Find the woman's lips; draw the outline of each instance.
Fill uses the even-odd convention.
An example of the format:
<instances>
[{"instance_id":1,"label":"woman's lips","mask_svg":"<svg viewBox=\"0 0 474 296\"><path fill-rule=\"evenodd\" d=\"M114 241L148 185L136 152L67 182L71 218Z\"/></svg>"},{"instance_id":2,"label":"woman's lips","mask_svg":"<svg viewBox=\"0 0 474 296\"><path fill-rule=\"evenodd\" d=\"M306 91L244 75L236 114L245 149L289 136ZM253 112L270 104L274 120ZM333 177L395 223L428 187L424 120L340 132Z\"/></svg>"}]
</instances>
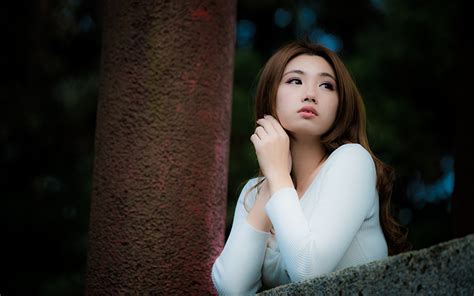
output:
<instances>
[{"instance_id":1,"label":"woman's lips","mask_svg":"<svg viewBox=\"0 0 474 296\"><path fill-rule=\"evenodd\" d=\"M318 114L315 108L311 106L305 106L301 108L298 112L310 112L316 115L318 115Z\"/></svg>"},{"instance_id":2,"label":"woman's lips","mask_svg":"<svg viewBox=\"0 0 474 296\"><path fill-rule=\"evenodd\" d=\"M316 116L313 112L307 111L300 111L299 114L301 114L302 117L307 118L311 118Z\"/></svg>"}]
</instances>

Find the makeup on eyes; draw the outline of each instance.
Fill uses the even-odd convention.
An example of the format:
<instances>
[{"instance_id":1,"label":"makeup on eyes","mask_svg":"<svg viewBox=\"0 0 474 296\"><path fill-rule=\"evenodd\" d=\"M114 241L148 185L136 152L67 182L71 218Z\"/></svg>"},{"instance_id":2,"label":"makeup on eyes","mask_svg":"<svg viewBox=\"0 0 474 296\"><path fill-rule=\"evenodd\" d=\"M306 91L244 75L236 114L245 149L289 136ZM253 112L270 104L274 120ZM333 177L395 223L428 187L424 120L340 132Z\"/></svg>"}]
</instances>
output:
<instances>
[{"instance_id":1,"label":"makeup on eyes","mask_svg":"<svg viewBox=\"0 0 474 296\"><path fill-rule=\"evenodd\" d=\"M335 85L331 82L326 81L321 83L320 82L319 86L326 85L327 85L326 89L333 90L335 89ZM302 83L300 78L291 78L285 81L287 82L285 83L290 84L294 84L293 81L298 81L301 83L295 83L297 84L295 85L301 85Z\"/></svg>"},{"instance_id":2,"label":"makeup on eyes","mask_svg":"<svg viewBox=\"0 0 474 296\"><path fill-rule=\"evenodd\" d=\"M306 75L306 73L304 71L300 70L291 70L287 72L281 77L284 77L289 74L292 73L294 73L302 75ZM335 81L336 80L334 76L331 74L327 72L321 72L317 73L317 76L325 77L329 77Z\"/></svg>"}]
</instances>

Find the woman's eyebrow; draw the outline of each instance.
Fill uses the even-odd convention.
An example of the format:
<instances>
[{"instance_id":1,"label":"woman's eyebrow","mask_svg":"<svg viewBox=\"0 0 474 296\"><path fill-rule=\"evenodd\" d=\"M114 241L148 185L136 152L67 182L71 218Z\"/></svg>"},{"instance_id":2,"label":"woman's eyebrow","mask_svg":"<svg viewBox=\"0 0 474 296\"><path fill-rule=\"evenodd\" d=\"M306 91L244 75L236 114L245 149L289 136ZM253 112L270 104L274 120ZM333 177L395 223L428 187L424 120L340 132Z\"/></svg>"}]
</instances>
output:
<instances>
[{"instance_id":1,"label":"woman's eyebrow","mask_svg":"<svg viewBox=\"0 0 474 296\"><path fill-rule=\"evenodd\" d=\"M291 70L287 72L283 75L283 77L287 75L288 74L293 73L302 74L300 75L305 75L305 72L301 70ZM329 77L336 81L335 77L329 73L325 72L321 72L317 75L324 77Z\"/></svg>"}]
</instances>

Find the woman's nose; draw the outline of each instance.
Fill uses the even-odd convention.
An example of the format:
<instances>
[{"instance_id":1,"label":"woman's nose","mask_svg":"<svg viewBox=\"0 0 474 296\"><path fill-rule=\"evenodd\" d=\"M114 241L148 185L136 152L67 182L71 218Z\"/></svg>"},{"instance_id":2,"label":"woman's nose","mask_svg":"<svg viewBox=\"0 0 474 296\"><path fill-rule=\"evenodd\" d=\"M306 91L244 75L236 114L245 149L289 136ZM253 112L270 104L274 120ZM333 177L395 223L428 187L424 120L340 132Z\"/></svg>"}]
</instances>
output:
<instances>
[{"instance_id":1,"label":"woman's nose","mask_svg":"<svg viewBox=\"0 0 474 296\"><path fill-rule=\"evenodd\" d=\"M305 97L304 98L303 102L304 101L311 101L315 103L316 103L316 95L314 93L308 92L307 92Z\"/></svg>"},{"instance_id":2,"label":"woman's nose","mask_svg":"<svg viewBox=\"0 0 474 296\"><path fill-rule=\"evenodd\" d=\"M305 94L304 101L308 100L311 101L312 101L316 103L316 97L315 90L311 89L307 89L306 92L306 96Z\"/></svg>"}]
</instances>

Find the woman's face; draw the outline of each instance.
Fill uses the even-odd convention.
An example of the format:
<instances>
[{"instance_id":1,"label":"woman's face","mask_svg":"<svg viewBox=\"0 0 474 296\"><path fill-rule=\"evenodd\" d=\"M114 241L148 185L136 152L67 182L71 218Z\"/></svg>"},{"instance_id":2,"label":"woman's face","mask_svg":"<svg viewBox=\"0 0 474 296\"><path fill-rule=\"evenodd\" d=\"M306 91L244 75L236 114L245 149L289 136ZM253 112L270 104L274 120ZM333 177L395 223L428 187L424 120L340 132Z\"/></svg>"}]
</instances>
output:
<instances>
[{"instance_id":1,"label":"woman's face","mask_svg":"<svg viewBox=\"0 0 474 296\"><path fill-rule=\"evenodd\" d=\"M319 56L312 56L304 54L294 58L287 64L278 88L276 100L276 111L279 121L283 128L292 133L295 137L302 136L320 136L326 132L331 126L335 119L339 99L338 98L335 76L333 69L325 59ZM317 114L305 112L299 112L302 107L313 107Z\"/></svg>"}]
</instances>

